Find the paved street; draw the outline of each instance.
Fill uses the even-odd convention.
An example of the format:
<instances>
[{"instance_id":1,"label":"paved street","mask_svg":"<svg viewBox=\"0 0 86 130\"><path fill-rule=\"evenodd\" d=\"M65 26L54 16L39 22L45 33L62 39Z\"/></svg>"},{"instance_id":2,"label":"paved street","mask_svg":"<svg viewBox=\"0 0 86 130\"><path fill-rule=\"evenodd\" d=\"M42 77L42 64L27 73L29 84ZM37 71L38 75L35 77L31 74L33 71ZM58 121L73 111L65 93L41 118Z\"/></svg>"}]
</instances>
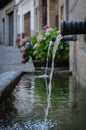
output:
<instances>
[{"instance_id":1,"label":"paved street","mask_svg":"<svg viewBox=\"0 0 86 130\"><path fill-rule=\"evenodd\" d=\"M29 71L33 71L34 69L33 65L31 61L26 64L22 64L21 61L21 54L19 50L19 49L16 48L12 46L8 46L4 45L6 46L0 45L0 74L8 71L25 71L25 72Z\"/></svg>"}]
</instances>

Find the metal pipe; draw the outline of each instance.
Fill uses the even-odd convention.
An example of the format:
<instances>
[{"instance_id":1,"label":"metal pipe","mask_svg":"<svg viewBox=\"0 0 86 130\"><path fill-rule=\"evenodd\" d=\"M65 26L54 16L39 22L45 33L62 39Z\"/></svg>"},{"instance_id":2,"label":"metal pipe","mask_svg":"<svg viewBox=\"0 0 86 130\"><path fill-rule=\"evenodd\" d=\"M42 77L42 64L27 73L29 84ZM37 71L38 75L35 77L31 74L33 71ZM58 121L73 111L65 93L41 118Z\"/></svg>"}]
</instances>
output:
<instances>
[{"instance_id":1,"label":"metal pipe","mask_svg":"<svg viewBox=\"0 0 86 130\"><path fill-rule=\"evenodd\" d=\"M61 41L77 41L77 36L75 35L72 35L68 36L64 36ZM53 43L56 39L56 36L55 36L53 37L52 38Z\"/></svg>"},{"instance_id":2,"label":"metal pipe","mask_svg":"<svg viewBox=\"0 0 86 130\"><path fill-rule=\"evenodd\" d=\"M64 35L62 36L67 35L80 34L86 34L86 21L78 21L80 22L76 21L70 21L72 22L62 21L60 27L61 25L61 35Z\"/></svg>"},{"instance_id":3,"label":"metal pipe","mask_svg":"<svg viewBox=\"0 0 86 130\"><path fill-rule=\"evenodd\" d=\"M61 41L77 41L77 36L75 35L72 35L68 36L64 36Z\"/></svg>"}]
</instances>

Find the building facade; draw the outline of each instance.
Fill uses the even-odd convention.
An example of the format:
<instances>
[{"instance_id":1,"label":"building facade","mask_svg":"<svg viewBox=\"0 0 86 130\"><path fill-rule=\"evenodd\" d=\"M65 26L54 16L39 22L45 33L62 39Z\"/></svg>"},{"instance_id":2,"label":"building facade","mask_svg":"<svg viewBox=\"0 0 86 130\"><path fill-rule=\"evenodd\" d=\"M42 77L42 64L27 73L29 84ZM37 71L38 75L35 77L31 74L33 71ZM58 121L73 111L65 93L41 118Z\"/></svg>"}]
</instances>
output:
<instances>
[{"instance_id":1,"label":"building facade","mask_svg":"<svg viewBox=\"0 0 86 130\"><path fill-rule=\"evenodd\" d=\"M42 26L48 25L51 27L57 27L60 31L60 26L61 20L70 21L82 21L86 20L86 13L85 15L86 7L86 0L44 0L9 0L5 5L4 4L2 9L0 6L0 44L9 45L15 45L15 39L18 34L22 37L31 35L33 32L41 30L44 27ZM70 69L73 73L82 83L86 83L86 68L85 70L86 64L86 35L77 35L77 41L75 42L70 42Z\"/></svg>"},{"instance_id":2,"label":"building facade","mask_svg":"<svg viewBox=\"0 0 86 130\"><path fill-rule=\"evenodd\" d=\"M10 0L12 1L9 1L9 4L3 5L2 4L2 9L0 6L0 44L9 45L13 45L14 37L14 1Z\"/></svg>"},{"instance_id":3,"label":"building facade","mask_svg":"<svg viewBox=\"0 0 86 130\"><path fill-rule=\"evenodd\" d=\"M20 0L15 0L15 14L14 12L15 16L15 26L14 24L15 28L15 33L14 31L15 34L15 38L18 33L21 37L28 36L34 31L34 0L22 0L24 1Z\"/></svg>"},{"instance_id":4,"label":"building facade","mask_svg":"<svg viewBox=\"0 0 86 130\"><path fill-rule=\"evenodd\" d=\"M51 27L58 27L59 19L58 21L59 17L58 2L58 0L25 0L9 0L11 1L7 3L2 7L0 13L0 24L1 28L0 33L1 35L0 40L0 44L9 45L14 45L15 47L15 39L17 35L20 35L22 37L31 35L32 33L36 31L40 31L43 27L43 26L48 25Z\"/></svg>"}]
</instances>

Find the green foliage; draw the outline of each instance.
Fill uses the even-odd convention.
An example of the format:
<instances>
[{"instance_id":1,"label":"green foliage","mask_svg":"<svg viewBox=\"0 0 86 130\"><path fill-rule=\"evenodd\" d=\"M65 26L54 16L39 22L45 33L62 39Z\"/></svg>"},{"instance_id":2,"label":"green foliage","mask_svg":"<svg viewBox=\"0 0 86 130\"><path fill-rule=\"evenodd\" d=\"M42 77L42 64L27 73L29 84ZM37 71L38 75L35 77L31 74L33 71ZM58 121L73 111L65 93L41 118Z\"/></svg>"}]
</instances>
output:
<instances>
[{"instance_id":1,"label":"green foliage","mask_svg":"<svg viewBox=\"0 0 86 130\"><path fill-rule=\"evenodd\" d=\"M40 31L39 33L35 33L35 34L31 36L31 38L33 49L33 55L35 58L36 59L40 59L44 61L45 59L46 61L48 50L48 49L50 42L51 41L53 36L56 36L56 38L59 34L59 30L58 32L57 28L48 28L48 29ZM60 42L56 53L56 58L61 59L68 59L69 57L69 44L68 44L65 42ZM53 44L55 43L53 43L50 49L49 55L50 59L52 56L53 48Z\"/></svg>"},{"instance_id":2,"label":"green foliage","mask_svg":"<svg viewBox=\"0 0 86 130\"><path fill-rule=\"evenodd\" d=\"M69 57L69 44L65 42L60 42L58 46L57 53L56 54L56 58L59 59L68 59Z\"/></svg>"},{"instance_id":3,"label":"green foliage","mask_svg":"<svg viewBox=\"0 0 86 130\"><path fill-rule=\"evenodd\" d=\"M28 62L30 58L31 57L37 60L40 59L43 61L46 61L47 56L48 52L49 44L51 43L52 39L52 37L56 36L56 38L59 34L59 32L57 28L51 28L47 26L45 26L47 27L39 32L37 32L30 36L30 38L26 37L23 39L21 39L18 35L16 39L16 44L18 48L20 48L22 55L22 57L21 62L24 63ZM58 46L57 52L56 53L56 57L54 58L59 59L68 59L69 57L69 44L65 43L67 42L60 41L59 45ZM52 43L49 53L48 57L49 56L51 58L52 58L53 48L54 43Z\"/></svg>"}]
</instances>

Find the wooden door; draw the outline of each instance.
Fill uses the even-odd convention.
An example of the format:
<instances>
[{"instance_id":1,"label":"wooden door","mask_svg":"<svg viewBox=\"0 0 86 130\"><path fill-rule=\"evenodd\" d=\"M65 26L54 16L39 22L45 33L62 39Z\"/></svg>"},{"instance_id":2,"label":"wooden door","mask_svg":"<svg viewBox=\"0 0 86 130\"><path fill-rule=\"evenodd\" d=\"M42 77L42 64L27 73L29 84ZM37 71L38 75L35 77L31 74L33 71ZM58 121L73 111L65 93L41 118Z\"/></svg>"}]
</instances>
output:
<instances>
[{"instance_id":1,"label":"wooden door","mask_svg":"<svg viewBox=\"0 0 86 130\"><path fill-rule=\"evenodd\" d=\"M29 12L25 14L24 17L24 30L25 36L29 36L30 34L30 29L31 31L30 24L30 12Z\"/></svg>"}]
</instances>

